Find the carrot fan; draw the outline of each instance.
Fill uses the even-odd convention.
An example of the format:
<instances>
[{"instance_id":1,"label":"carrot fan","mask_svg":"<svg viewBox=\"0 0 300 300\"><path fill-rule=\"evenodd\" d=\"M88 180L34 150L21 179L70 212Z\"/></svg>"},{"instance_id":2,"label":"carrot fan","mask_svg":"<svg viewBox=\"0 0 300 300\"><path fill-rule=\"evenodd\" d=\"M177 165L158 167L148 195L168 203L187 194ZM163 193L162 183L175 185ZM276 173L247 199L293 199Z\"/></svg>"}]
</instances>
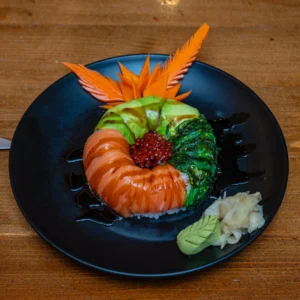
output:
<instances>
[{"instance_id":1,"label":"carrot fan","mask_svg":"<svg viewBox=\"0 0 300 300\"><path fill-rule=\"evenodd\" d=\"M102 107L108 109L125 102L147 96L156 96L173 99L179 101L183 101L192 91L177 95L181 86L180 81L188 71L189 68L195 60L203 41L206 37L210 27L206 24L203 24L187 42L174 53L163 65L157 64L151 74L150 69L150 56L148 55L138 76L119 62L120 73L118 73L119 80L116 82L110 78L106 77L95 71L89 69L79 64L75 64L63 62L63 64L78 76L79 82L86 91L100 101L106 103Z\"/></svg>"}]
</instances>

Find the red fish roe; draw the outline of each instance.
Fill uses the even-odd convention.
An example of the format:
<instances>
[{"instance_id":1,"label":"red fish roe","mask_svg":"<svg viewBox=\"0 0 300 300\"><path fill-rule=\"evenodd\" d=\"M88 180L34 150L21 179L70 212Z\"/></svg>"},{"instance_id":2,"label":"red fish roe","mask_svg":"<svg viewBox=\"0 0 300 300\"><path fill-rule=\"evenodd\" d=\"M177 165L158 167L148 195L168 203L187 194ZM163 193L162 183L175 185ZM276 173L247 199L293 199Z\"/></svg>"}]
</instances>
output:
<instances>
[{"instance_id":1,"label":"red fish roe","mask_svg":"<svg viewBox=\"0 0 300 300\"><path fill-rule=\"evenodd\" d=\"M158 133L154 131L155 132L149 132L144 135L144 138L136 140L135 144L132 145L130 150L131 156L136 164L138 166L142 168L152 168L158 165L167 161L172 155L172 144L166 140Z\"/></svg>"}]
</instances>

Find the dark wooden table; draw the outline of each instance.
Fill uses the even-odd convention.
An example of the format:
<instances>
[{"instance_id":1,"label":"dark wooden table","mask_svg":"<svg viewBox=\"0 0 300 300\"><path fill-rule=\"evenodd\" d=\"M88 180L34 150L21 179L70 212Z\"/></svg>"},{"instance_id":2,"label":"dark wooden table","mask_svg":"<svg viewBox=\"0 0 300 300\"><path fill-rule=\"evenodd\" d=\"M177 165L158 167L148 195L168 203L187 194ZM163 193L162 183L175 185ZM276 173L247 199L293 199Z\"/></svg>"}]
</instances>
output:
<instances>
[{"instance_id":1,"label":"dark wooden table","mask_svg":"<svg viewBox=\"0 0 300 300\"><path fill-rule=\"evenodd\" d=\"M288 189L280 210L267 230L252 244L233 258L215 267L188 276L164 280L135 280L116 277L89 269L65 257L37 236L25 220L17 206L12 193L8 176L8 151L0 151L0 299L222 299L300 299L300 77L300 0L294 0L181 0L87 0L59 1L21 0L17 1L0 0L0 137L11 139L17 124L25 110L42 91L56 80L68 72L58 61L67 61L85 64L104 58L131 53L171 53L181 44L204 22L211 24L211 30L198 59L222 69L235 76L253 89L268 105L280 123L287 141L290 161L290 175Z\"/></svg>"}]
</instances>

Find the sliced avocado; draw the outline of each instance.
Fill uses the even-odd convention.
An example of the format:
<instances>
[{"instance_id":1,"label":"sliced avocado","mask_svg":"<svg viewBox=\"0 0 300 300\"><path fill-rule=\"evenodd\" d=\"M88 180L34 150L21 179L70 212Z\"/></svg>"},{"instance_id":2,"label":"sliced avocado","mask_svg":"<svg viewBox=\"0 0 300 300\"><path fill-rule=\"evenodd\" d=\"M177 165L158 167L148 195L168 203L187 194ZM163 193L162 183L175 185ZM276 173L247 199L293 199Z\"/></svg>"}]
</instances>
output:
<instances>
[{"instance_id":1,"label":"sliced avocado","mask_svg":"<svg viewBox=\"0 0 300 300\"><path fill-rule=\"evenodd\" d=\"M109 109L103 116L98 123L96 127L96 129L100 129L97 127L102 125L106 123L123 123L123 119L118 115L113 112L112 113Z\"/></svg>"},{"instance_id":2,"label":"sliced avocado","mask_svg":"<svg viewBox=\"0 0 300 300\"><path fill-rule=\"evenodd\" d=\"M168 120L164 119L160 119L160 121L159 125L156 129L156 131L164 137L166 138L166 136L167 128L170 123ZM173 130L172 129L169 125L169 130Z\"/></svg>"},{"instance_id":3,"label":"sliced avocado","mask_svg":"<svg viewBox=\"0 0 300 300\"><path fill-rule=\"evenodd\" d=\"M168 132L172 133L179 124L188 119L191 119L199 116L198 110L190 106L174 100L161 98L156 96L149 96L127 102L114 107L108 110L97 125L96 130L104 128L115 128L121 132L130 144L134 143L135 139L143 137L145 133L152 131L156 131L165 137L167 126L168 128Z\"/></svg>"},{"instance_id":4,"label":"sliced avocado","mask_svg":"<svg viewBox=\"0 0 300 300\"><path fill-rule=\"evenodd\" d=\"M160 123L156 130L161 134L165 135L167 127L170 123L169 129L171 136L174 131L175 128L181 123L186 120L196 118L200 115L197 109L185 104L175 100L170 99L166 99L163 104L161 109L160 122Z\"/></svg>"},{"instance_id":5,"label":"sliced avocado","mask_svg":"<svg viewBox=\"0 0 300 300\"><path fill-rule=\"evenodd\" d=\"M139 101L143 107L148 121L148 126L149 130L153 131L156 130L156 129L160 122L160 113L163 102L161 98L160 97L152 96L151 96L139 99Z\"/></svg>"},{"instance_id":6,"label":"sliced avocado","mask_svg":"<svg viewBox=\"0 0 300 300\"><path fill-rule=\"evenodd\" d=\"M134 134L135 138L141 138L149 131L147 118L145 114L144 109L141 103L137 100L132 100L134 101L127 102L110 109L109 111L113 112L121 117L128 127L132 132Z\"/></svg>"},{"instance_id":7,"label":"sliced avocado","mask_svg":"<svg viewBox=\"0 0 300 300\"><path fill-rule=\"evenodd\" d=\"M129 128L120 116L111 111L107 111L107 112L101 119L95 128L95 130L98 130L108 128L112 128L118 130L125 138L129 144L133 144L135 142L135 138L133 134Z\"/></svg>"},{"instance_id":8,"label":"sliced avocado","mask_svg":"<svg viewBox=\"0 0 300 300\"><path fill-rule=\"evenodd\" d=\"M166 99L168 100L165 100L162 106L161 113L161 118L174 122L175 126L177 126L182 122L189 119L193 119L199 117L199 113L197 109L193 107L178 101L170 99Z\"/></svg>"}]
</instances>

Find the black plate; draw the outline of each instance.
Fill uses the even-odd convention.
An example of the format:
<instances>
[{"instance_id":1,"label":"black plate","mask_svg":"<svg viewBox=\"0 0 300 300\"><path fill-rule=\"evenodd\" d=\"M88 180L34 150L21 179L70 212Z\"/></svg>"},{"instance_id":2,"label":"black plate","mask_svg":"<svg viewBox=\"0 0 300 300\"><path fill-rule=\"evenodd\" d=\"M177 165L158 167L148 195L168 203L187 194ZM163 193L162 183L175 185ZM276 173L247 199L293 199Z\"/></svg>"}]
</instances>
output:
<instances>
[{"instance_id":1,"label":"black plate","mask_svg":"<svg viewBox=\"0 0 300 300\"><path fill-rule=\"evenodd\" d=\"M211 66L196 61L183 81L182 91L193 90L192 94L185 102L199 109L210 120L225 118L216 124L227 127L219 137L219 141L226 148L221 162L226 168L214 191L214 196L226 189L228 195L241 191L261 192L263 197L264 213L266 220L264 228L242 238L238 244L226 246L223 250L213 246L193 257L185 256L179 252L175 242L177 233L200 217L203 207L189 212L180 213L174 216L165 216L158 220L140 219L130 219L118 221L111 226L106 226L90 221L76 221L86 210L73 200L75 194L66 183L66 176L72 172L79 173L83 171L81 162L67 163L63 157L68 150L82 148L87 138L104 112L99 106L98 102L81 88L74 74L69 74L52 85L37 98L25 113L16 130L12 143L9 166L11 183L15 197L21 210L29 223L40 235L54 247L68 256L84 264L100 270L122 275L148 277L162 277L183 274L211 266L232 256L244 248L258 237L270 222L276 213L284 196L288 177L288 158L285 140L278 124L271 112L256 94L235 78ZM105 60L93 63L89 67L117 80L118 60L135 72L139 72L146 55L130 55ZM166 55L151 55L151 66L166 59ZM235 126L229 127L228 120Z\"/></svg>"}]
</instances>

